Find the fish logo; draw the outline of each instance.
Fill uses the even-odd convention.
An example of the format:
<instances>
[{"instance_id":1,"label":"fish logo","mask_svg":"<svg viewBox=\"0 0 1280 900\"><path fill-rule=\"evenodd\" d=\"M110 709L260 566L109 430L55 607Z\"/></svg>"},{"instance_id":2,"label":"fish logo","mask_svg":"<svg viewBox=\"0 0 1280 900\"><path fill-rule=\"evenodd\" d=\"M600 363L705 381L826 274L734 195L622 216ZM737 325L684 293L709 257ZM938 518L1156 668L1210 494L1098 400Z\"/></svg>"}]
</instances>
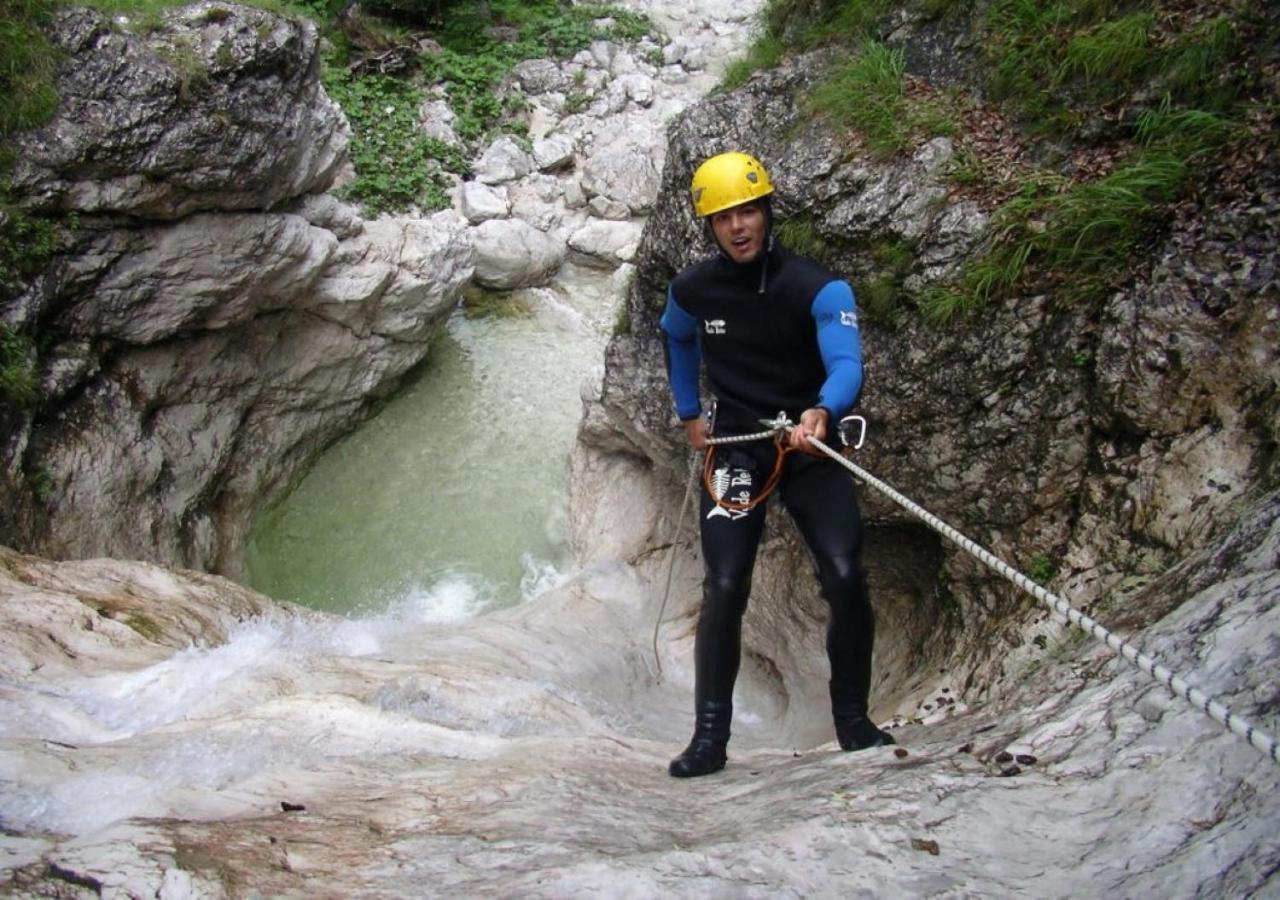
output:
<instances>
[{"instance_id":1,"label":"fish logo","mask_svg":"<svg viewBox=\"0 0 1280 900\"><path fill-rule=\"evenodd\" d=\"M706 516L707 520L717 517L723 517L735 521L746 516L749 511L744 509L733 509L719 504L731 487L747 485L730 500L735 503L744 504L751 500L750 487L752 480L750 472L740 468L731 468L727 466L722 466L715 469L710 480L710 490L716 504Z\"/></svg>"}]
</instances>

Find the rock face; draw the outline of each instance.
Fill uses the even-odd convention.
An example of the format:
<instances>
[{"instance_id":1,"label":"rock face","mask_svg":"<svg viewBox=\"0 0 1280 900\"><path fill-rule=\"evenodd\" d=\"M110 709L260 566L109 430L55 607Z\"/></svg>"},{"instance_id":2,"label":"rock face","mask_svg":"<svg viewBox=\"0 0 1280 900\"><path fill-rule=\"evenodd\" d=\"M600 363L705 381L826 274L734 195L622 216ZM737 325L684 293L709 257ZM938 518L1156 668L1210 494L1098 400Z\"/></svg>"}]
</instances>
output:
<instances>
[{"instance_id":1,"label":"rock face","mask_svg":"<svg viewBox=\"0 0 1280 900\"><path fill-rule=\"evenodd\" d=\"M251 8L205 3L166 13L161 26L141 38L85 9L62 12L56 32L69 57L63 67L64 105L50 125L20 137L16 182L40 205L78 213L78 246L2 313L9 324L32 328L44 342L42 406L19 421L4 441L5 487L15 513L3 526L6 538L60 557L110 555L161 561L236 574L250 517L263 499L279 492L318 451L343 433L425 356L431 336L473 274L474 247L465 222L453 214L364 222L356 212L322 193L346 158L346 120L319 87L315 27Z\"/></svg>"},{"instance_id":2,"label":"rock face","mask_svg":"<svg viewBox=\"0 0 1280 900\"><path fill-rule=\"evenodd\" d=\"M200 210L264 209L328 186L346 156L347 125L339 109L321 90L318 80L318 34L306 19L291 20L262 10L226 4L200 3L163 13L159 26L142 37L88 9L68 10L61 15L57 39L69 58L59 79L60 107L56 121L19 142L13 185L43 206L85 213L117 213L151 219L176 219Z\"/></svg>"}]
</instances>

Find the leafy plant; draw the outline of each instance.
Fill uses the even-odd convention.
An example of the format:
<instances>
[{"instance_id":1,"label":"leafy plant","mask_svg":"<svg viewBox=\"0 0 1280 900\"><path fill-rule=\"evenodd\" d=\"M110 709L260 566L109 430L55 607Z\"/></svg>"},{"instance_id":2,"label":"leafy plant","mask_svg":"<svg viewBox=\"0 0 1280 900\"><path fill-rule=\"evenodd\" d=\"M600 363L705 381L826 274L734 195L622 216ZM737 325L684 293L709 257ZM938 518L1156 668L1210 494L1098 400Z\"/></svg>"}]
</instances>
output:
<instances>
[{"instance_id":1,"label":"leafy plant","mask_svg":"<svg viewBox=\"0 0 1280 900\"><path fill-rule=\"evenodd\" d=\"M441 141L424 135L418 127L418 111L424 99L423 93L405 81L382 75L353 76L345 68L329 66L324 73L325 88L342 107L352 125L351 157L357 174L355 179L343 188L344 195L361 203L371 215L416 206L426 209L441 209L450 203L446 193L447 173L460 174L466 172L466 162L460 150Z\"/></svg>"},{"instance_id":2,"label":"leafy plant","mask_svg":"<svg viewBox=\"0 0 1280 900\"><path fill-rule=\"evenodd\" d=\"M1052 560L1047 554L1038 554L1031 560L1026 573L1029 578L1042 586L1047 585L1058 572Z\"/></svg>"},{"instance_id":3,"label":"leafy plant","mask_svg":"<svg viewBox=\"0 0 1280 900\"><path fill-rule=\"evenodd\" d=\"M19 408L29 408L38 397L38 383L33 363L34 349L31 339L0 322L0 397L6 405Z\"/></svg>"}]
</instances>

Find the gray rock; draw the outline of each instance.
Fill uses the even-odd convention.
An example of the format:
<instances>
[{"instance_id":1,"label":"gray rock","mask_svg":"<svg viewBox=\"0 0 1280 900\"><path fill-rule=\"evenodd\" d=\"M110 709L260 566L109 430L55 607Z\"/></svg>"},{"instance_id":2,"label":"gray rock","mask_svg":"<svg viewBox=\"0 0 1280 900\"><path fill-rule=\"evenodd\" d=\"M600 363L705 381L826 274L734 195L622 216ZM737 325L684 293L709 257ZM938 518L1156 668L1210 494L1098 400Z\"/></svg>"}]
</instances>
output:
<instances>
[{"instance_id":1,"label":"gray rock","mask_svg":"<svg viewBox=\"0 0 1280 900\"><path fill-rule=\"evenodd\" d=\"M655 95L653 79L646 75L639 73L625 75L618 79L616 83L621 84L627 97L640 107L648 107L652 105Z\"/></svg>"},{"instance_id":2,"label":"gray rock","mask_svg":"<svg viewBox=\"0 0 1280 900\"><path fill-rule=\"evenodd\" d=\"M533 159L538 172L549 172L573 166L575 150L575 142L570 136L561 134L554 134L542 140L535 141L533 147Z\"/></svg>"},{"instance_id":3,"label":"gray rock","mask_svg":"<svg viewBox=\"0 0 1280 900\"><path fill-rule=\"evenodd\" d=\"M233 4L199 4L162 12L159 26L142 35L110 25L100 12L69 8L57 15L53 36L66 55L59 72L59 112L47 126L15 136L14 186L40 207L91 213L119 213L151 219L176 219L201 210L266 209L298 195L326 189L345 160L348 137L347 122L316 80L318 36L311 22Z\"/></svg>"},{"instance_id":4,"label":"gray rock","mask_svg":"<svg viewBox=\"0 0 1280 900\"><path fill-rule=\"evenodd\" d=\"M535 59L518 62L510 71L509 78L519 85L525 94L536 95L565 90L569 87L569 78L563 71L561 67L551 60L539 60Z\"/></svg>"},{"instance_id":5,"label":"gray rock","mask_svg":"<svg viewBox=\"0 0 1280 900\"><path fill-rule=\"evenodd\" d=\"M600 196L626 207L630 214L640 214L652 209L658 190L665 151L663 136L642 116L628 113L606 139L598 139L587 154L583 167L582 186L588 196Z\"/></svg>"},{"instance_id":6,"label":"gray rock","mask_svg":"<svg viewBox=\"0 0 1280 900\"><path fill-rule=\"evenodd\" d=\"M591 221L582 226L571 235L568 241L569 248L596 264L602 264L612 267L630 261L634 258L641 231L640 222L617 222Z\"/></svg>"},{"instance_id":7,"label":"gray rock","mask_svg":"<svg viewBox=\"0 0 1280 900\"><path fill-rule=\"evenodd\" d=\"M499 184L523 177L533 171L533 162L530 156L513 138L504 136L493 142L473 164L472 169L475 179L486 184Z\"/></svg>"},{"instance_id":8,"label":"gray rock","mask_svg":"<svg viewBox=\"0 0 1280 900\"><path fill-rule=\"evenodd\" d=\"M473 229L476 257L474 278L477 284L494 289L504 290L545 284L560 267L566 252L563 244L545 233L522 221L505 219L485 222Z\"/></svg>"},{"instance_id":9,"label":"gray rock","mask_svg":"<svg viewBox=\"0 0 1280 900\"><path fill-rule=\"evenodd\" d=\"M463 183L461 191L461 212L470 223L477 224L488 219L503 218L509 214L510 208L505 187L493 187L478 181L468 181Z\"/></svg>"},{"instance_id":10,"label":"gray rock","mask_svg":"<svg viewBox=\"0 0 1280 900\"><path fill-rule=\"evenodd\" d=\"M419 116L423 133L427 136L441 141L452 146L460 146L461 142L453 128L456 116L445 100L436 98L425 100L419 112Z\"/></svg>"},{"instance_id":11,"label":"gray rock","mask_svg":"<svg viewBox=\"0 0 1280 900\"><path fill-rule=\"evenodd\" d=\"M333 232L341 240L357 237L363 231L365 223L355 208L341 201L329 194L313 194L302 198L292 206L292 211L314 226Z\"/></svg>"},{"instance_id":12,"label":"gray rock","mask_svg":"<svg viewBox=\"0 0 1280 900\"><path fill-rule=\"evenodd\" d=\"M591 197L587 205L593 215L603 219L614 221L625 221L630 219L631 211L627 205L618 201L602 196Z\"/></svg>"}]
</instances>

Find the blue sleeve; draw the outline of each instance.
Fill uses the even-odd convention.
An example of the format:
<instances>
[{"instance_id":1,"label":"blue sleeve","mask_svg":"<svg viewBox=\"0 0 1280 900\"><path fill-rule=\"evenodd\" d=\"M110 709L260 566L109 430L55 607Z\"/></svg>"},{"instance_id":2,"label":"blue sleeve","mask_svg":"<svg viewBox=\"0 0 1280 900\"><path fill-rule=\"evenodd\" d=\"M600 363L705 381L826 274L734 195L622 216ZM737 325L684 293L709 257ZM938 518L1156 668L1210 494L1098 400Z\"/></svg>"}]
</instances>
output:
<instances>
[{"instance_id":1,"label":"blue sleeve","mask_svg":"<svg viewBox=\"0 0 1280 900\"><path fill-rule=\"evenodd\" d=\"M696 418L701 412L699 389L700 347L698 341L697 320L678 305L669 287L666 307L659 323L667 334L666 349L668 376L678 415L682 421Z\"/></svg>"},{"instance_id":2,"label":"blue sleeve","mask_svg":"<svg viewBox=\"0 0 1280 900\"><path fill-rule=\"evenodd\" d=\"M834 422L848 413L857 399L862 383L862 361L856 308L852 289L846 281L834 280L825 285L814 298L811 311L816 324L818 344L827 375L815 405L827 408Z\"/></svg>"}]
</instances>

